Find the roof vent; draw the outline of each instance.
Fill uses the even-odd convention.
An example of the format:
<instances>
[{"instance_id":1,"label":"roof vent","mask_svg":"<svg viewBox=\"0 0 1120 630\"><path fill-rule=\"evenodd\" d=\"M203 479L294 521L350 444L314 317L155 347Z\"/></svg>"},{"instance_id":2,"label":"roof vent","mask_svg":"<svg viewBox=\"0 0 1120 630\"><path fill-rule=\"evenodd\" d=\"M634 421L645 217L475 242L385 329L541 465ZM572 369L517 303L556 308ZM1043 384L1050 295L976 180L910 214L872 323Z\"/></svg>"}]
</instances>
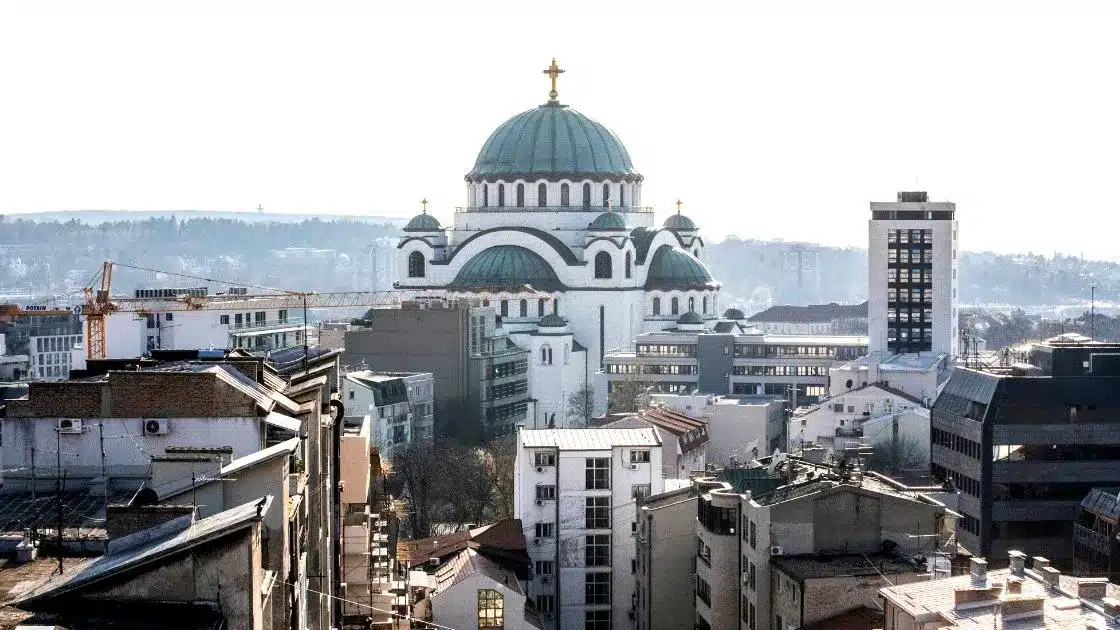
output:
<instances>
[{"instance_id":1,"label":"roof vent","mask_svg":"<svg viewBox=\"0 0 1120 630\"><path fill-rule=\"evenodd\" d=\"M986 584L987 576L987 563L985 559L974 557L970 559L970 573L973 586L983 586Z\"/></svg>"},{"instance_id":2,"label":"roof vent","mask_svg":"<svg viewBox=\"0 0 1120 630\"><path fill-rule=\"evenodd\" d=\"M1022 578L1016 577L1010 577L1007 579L1005 591L1008 594L1022 594Z\"/></svg>"},{"instance_id":3,"label":"roof vent","mask_svg":"<svg viewBox=\"0 0 1120 630\"><path fill-rule=\"evenodd\" d=\"M1018 576L1024 576L1026 554L1021 551L1015 550L1009 551L1009 566L1012 574Z\"/></svg>"},{"instance_id":4,"label":"roof vent","mask_svg":"<svg viewBox=\"0 0 1120 630\"><path fill-rule=\"evenodd\" d=\"M1107 579L1080 579L1077 584L1077 594L1080 599L1101 599L1105 597L1107 592Z\"/></svg>"},{"instance_id":5,"label":"roof vent","mask_svg":"<svg viewBox=\"0 0 1120 630\"><path fill-rule=\"evenodd\" d=\"M1018 620L1041 616L1044 614L1045 605L1047 598L1045 595L1026 596L1018 596L1006 598L1002 601L1000 610L1003 621L1007 621Z\"/></svg>"}]
</instances>

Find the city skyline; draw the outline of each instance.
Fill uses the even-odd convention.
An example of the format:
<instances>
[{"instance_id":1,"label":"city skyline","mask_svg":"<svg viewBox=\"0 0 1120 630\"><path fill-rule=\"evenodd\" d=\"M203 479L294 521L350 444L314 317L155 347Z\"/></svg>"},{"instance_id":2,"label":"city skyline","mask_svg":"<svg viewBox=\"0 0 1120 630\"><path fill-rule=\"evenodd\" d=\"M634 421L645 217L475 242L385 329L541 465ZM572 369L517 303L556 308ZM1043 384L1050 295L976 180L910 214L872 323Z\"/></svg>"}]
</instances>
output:
<instances>
[{"instance_id":1,"label":"city skyline","mask_svg":"<svg viewBox=\"0 0 1120 630\"><path fill-rule=\"evenodd\" d=\"M3 71L16 97L0 106L9 122L0 167L8 175L0 203L3 214L77 209L265 211L410 217L427 197L429 211L446 224L466 197L462 179L489 131L514 113L546 101L549 83L542 71L554 56L566 71L558 85L561 100L612 129L630 149L635 165L649 180L643 200L665 218L678 198L712 241L731 235L858 247L865 244L869 201L890 201L898 190L929 190L931 201L953 200L960 206L962 250L1003 252L1066 252L1099 259L1113 259L1099 186L1120 164L1105 148L1120 140L1120 125L1113 115L1120 96L1102 77L1120 45L1107 37L1106 4L1079 4L1059 15L1028 4L1015 15L946 9L924 12L871 4L846 14L822 5L800 15L759 9L673 16L657 6L641 14L608 11L589 30L574 11L559 16L543 13L445 14L435 17L339 10L304 16L288 7L263 17L233 11L177 13L122 3L116 11L60 16L12 13L0 26L0 55L21 61ZM538 38L517 25L525 22L544 25ZM1062 219L1031 230L1058 208ZM598 45L582 46L584 33Z\"/></svg>"}]
</instances>

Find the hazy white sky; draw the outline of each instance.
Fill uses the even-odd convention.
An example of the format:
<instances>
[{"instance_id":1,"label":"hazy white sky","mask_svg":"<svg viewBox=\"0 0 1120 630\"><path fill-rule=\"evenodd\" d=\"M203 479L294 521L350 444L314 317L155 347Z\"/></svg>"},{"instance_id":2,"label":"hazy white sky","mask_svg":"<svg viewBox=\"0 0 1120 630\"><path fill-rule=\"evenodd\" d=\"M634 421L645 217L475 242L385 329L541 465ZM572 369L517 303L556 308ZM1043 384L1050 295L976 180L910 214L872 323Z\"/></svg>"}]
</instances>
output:
<instances>
[{"instance_id":1,"label":"hazy white sky","mask_svg":"<svg viewBox=\"0 0 1120 630\"><path fill-rule=\"evenodd\" d=\"M463 179L487 135L506 118L547 100L547 79L540 72L554 55L568 72L560 80L560 99L616 131L645 177L644 199L667 215L677 197L710 238L736 235L863 246L870 200L892 200L897 190L919 187L936 199L956 201L964 248L1113 256L1120 196L1111 194L1120 173L1120 17L1109 3L988 3L978 10L969 3L650 3L411 3L394 13L365 4L315 3L317 14L280 2L133 3L58 2L7 0L0 6L0 213L70 209L251 210L411 216L426 195L430 211L446 223L465 198Z\"/></svg>"}]
</instances>

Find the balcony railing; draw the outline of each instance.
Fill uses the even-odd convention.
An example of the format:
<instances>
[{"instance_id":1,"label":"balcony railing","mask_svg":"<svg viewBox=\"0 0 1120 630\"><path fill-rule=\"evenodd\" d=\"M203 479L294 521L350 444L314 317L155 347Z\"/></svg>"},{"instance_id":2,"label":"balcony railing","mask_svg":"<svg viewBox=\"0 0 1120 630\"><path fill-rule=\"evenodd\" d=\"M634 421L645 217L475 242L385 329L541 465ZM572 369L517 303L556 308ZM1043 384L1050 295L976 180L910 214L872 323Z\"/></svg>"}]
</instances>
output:
<instances>
[{"instance_id":1,"label":"balcony railing","mask_svg":"<svg viewBox=\"0 0 1120 630\"><path fill-rule=\"evenodd\" d=\"M1106 556L1111 553L1111 548L1110 539L1106 536L1081 525L1074 525L1074 537L1075 543L1085 548L1089 548L1096 552Z\"/></svg>"},{"instance_id":2,"label":"balcony railing","mask_svg":"<svg viewBox=\"0 0 1120 630\"><path fill-rule=\"evenodd\" d=\"M301 317L291 317L283 319L259 320L238 322L234 321L229 324L229 331L259 330L288 327L303 326L303 321Z\"/></svg>"},{"instance_id":3,"label":"balcony railing","mask_svg":"<svg viewBox=\"0 0 1120 630\"><path fill-rule=\"evenodd\" d=\"M532 211L539 212L571 212L600 213L608 211L608 206L598 205L591 205L587 206L579 204L564 206L540 206L527 204L522 206L511 205L497 206L476 206L456 207L455 212L460 213L512 212ZM654 207L624 206L609 206L610 211L621 213L631 213L654 214Z\"/></svg>"}]
</instances>

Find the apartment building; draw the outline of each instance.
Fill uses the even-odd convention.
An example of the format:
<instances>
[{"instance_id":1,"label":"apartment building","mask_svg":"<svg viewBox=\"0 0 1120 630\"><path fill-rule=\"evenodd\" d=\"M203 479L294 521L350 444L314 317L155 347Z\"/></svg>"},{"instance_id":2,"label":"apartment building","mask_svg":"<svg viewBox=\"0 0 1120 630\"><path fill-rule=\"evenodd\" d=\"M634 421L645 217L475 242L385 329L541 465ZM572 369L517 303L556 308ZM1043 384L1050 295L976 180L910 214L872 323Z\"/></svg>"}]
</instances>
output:
<instances>
[{"instance_id":1,"label":"apartment building","mask_svg":"<svg viewBox=\"0 0 1120 630\"><path fill-rule=\"evenodd\" d=\"M638 335L632 347L609 352L604 359L603 371L598 374L603 406L610 394L622 383L635 383L656 393L743 395L775 395L787 398L794 406L815 403L829 391L829 368L867 354L868 337L853 335L774 335L724 319L709 325L690 312L681 316L676 328Z\"/></svg>"},{"instance_id":2,"label":"apartment building","mask_svg":"<svg viewBox=\"0 0 1120 630\"><path fill-rule=\"evenodd\" d=\"M649 405L636 413L602 425L603 428L634 428L657 427L662 439L662 473L666 478L687 479L692 471L701 471L706 469L708 447L710 442L706 420L694 417L661 405Z\"/></svg>"},{"instance_id":3,"label":"apartment building","mask_svg":"<svg viewBox=\"0 0 1120 630\"><path fill-rule=\"evenodd\" d=\"M655 428L522 430L518 431L515 479L514 513L523 525L529 555L535 564L531 590L545 628L599 630L636 626L636 553L634 539L637 533L636 498L662 493L663 486L660 433Z\"/></svg>"},{"instance_id":4,"label":"apartment building","mask_svg":"<svg viewBox=\"0 0 1120 630\"><path fill-rule=\"evenodd\" d=\"M69 376L72 368L83 366L85 362L83 336L80 332L73 334L49 335L36 335L29 337L30 365L29 377L47 380L66 380Z\"/></svg>"},{"instance_id":5,"label":"apartment building","mask_svg":"<svg viewBox=\"0 0 1120 630\"><path fill-rule=\"evenodd\" d=\"M866 334L868 327L868 302L853 305L832 303L803 306L787 305L777 305L743 319L742 312L737 309L730 309L724 314L725 318L743 322L748 326L754 326L765 332L775 334L810 335L823 335Z\"/></svg>"},{"instance_id":6,"label":"apartment building","mask_svg":"<svg viewBox=\"0 0 1120 630\"><path fill-rule=\"evenodd\" d=\"M1120 368L1115 359L1120 344L1053 341L1046 344L1051 372L1015 368L981 371L957 367L931 411L932 471L934 478L949 481L961 490L959 541L976 555L1003 556L1012 549L1048 557L1059 567L1068 568L1072 561L1074 526L1082 501L1093 488L1120 485L1120 439L1111 420L1120 408L1120 389L1115 385Z\"/></svg>"},{"instance_id":7,"label":"apartment building","mask_svg":"<svg viewBox=\"0 0 1120 630\"><path fill-rule=\"evenodd\" d=\"M80 317L71 311L32 305L22 306L3 303L0 307L0 336L3 340L4 350L1 354L13 357L23 355L29 357L29 365L25 367L16 378L47 379L54 380L65 379L73 362L72 350L82 345L82 328Z\"/></svg>"},{"instance_id":8,"label":"apartment building","mask_svg":"<svg viewBox=\"0 0 1120 630\"><path fill-rule=\"evenodd\" d=\"M347 372L343 381L342 398L348 425L361 426L363 416L369 416L372 420L372 438L375 446L389 453L395 447L413 442L433 439L434 409L434 380L431 373L376 373L369 370Z\"/></svg>"},{"instance_id":9,"label":"apartment building","mask_svg":"<svg viewBox=\"0 0 1120 630\"><path fill-rule=\"evenodd\" d=\"M770 395L736 395L732 396L712 395L650 394L650 399L655 403L706 420L709 439L707 462L722 466L737 467L758 457L773 453L776 449L787 450L787 425L789 413L789 402L784 396Z\"/></svg>"},{"instance_id":10,"label":"apartment building","mask_svg":"<svg viewBox=\"0 0 1120 630\"><path fill-rule=\"evenodd\" d=\"M1008 569L988 570L988 562L982 558L972 558L969 574L949 578L885 587L880 590L883 605L885 630L923 630L929 628L999 628L1003 630L1054 630L1076 628L1105 630L1120 627L1116 618L1120 611L1120 587L1104 578L1076 578L1065 575L1050 565L1050 560L1039 556L1031 559L1029 569L1026 553L1012 549L1007 556Z\"/></svg>"}]
</instances>

